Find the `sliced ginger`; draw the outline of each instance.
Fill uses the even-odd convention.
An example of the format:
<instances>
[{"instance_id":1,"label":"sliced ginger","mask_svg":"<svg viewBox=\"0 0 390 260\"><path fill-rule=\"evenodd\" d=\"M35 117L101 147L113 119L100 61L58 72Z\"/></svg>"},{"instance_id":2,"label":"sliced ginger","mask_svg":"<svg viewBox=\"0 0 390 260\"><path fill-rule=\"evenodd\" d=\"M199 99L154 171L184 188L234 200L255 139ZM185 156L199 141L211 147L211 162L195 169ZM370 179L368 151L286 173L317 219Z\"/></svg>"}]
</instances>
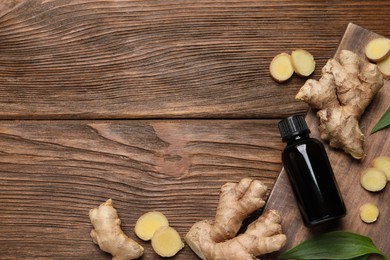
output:
<instances>
[{"instance_id":1,"label":"sliced ginger","mask_svg":"<svg viewBox=\"0 0 390 260\"><path fill-rule=\"evenodd\" d=\"M270 67L270 73L273 79L279 82L283 82L287 80L292 76L294 72L299 75L307 77L314 72L315 68L315 61L311 53L303 49L296 49L290 54L285 53L281 53L275 56L271 62Z\"/></svg>"},{"instance_id":2,"label":"sliced ginger","mask_svg":"<svg viewBox=\"0 0 390 260\"><path fill-rule=\"evenodd\" d=\"M270 73L273 79L279 82L283 82L287 80L293 75L294 71L291 61L291 57L289 54L285 53L281 53L276 56L275 56L271 62L270 67Z\"/></svg>"},{"instance_id":3,"label":"sliced ginger","mask_svg":"<svg viewBox=\"0 0 390 260\"><path fill-rule=\"evenodd\" d=\"M311 53L303 49L296 49L298 50L294 50L291 54L291 59L292 65L294 70L298 75L307 77L313 73L315 69L315 63L316 65L314 58Z\"/></svg>"},{"instance_id":4,"label":"sliced ginger","mask_svg":"<svg viewBox=\"0 0 390 260\"><path fill-rule=\"evenodd\" d=\"M159 228L158 228L154 234L151 241L152 247L155 252L159 255L163 257L171 257L175 255L184 247L184 243L182 241L180 236L177 231L173 228L168 226L163 226Z\"/></svg>"},{"instance_id":5,"label":"sliced ginger","mask_svg":"<svg viewBox=\"0 0 390 260\"><path fill-rule=\"evenodd\" d=\"M382 60L386 58L390 53L390 40L386 38L377 38L368 42L368 43L365 48L365 54L368 59L374 62L377 62Z\"/></svg>"},{"instance_id":6,"label":"sliced ginger","mask_svg":"<svg viewBox=\"0 0 390 260\"><path fill-rule=\"evenodd\" d=\"M363 171L361 175L360 182L362 187L367 190L373 192L379 191L385 188L386 185L390 178L390 157L386 156L381 156L374 158L373 163L374 168L368 168ZM366 203L361 206L360 211L360 217L363 222L368 223L372 223L376 221L379 215L379 210L376 205L370 203Z\"/></svg>"},{"instance_id":7,"label":"sliced ginger","mask_svg":"<svg viewBox=\"0 0 390 260\"><path fill-rule=\"evenodd\" d=\"M387 58L377 63L377 65L379 69L382 73L386 79L390 79L390 54Z\"/></svg>"},{"instance_id":8,"label":"sliced ginger","mask_svg":"<svg viewBox=\"0 0 390 260\"><path fill-rule=\"evenodd\" d=\"M377 38L372 40L366 45L365 50L366 57L370 60L376 63L379 69L382 73L385 79L390 79L390 39L385 38L381 37L383 38Z\"/></svg>"},{"instance_id":9,"label":"sliced ginger","mask_svg":"<svg viewBox=\"0 0 390 260\"><path fill-rule=\"evenodd\" d=\"M92 239L95 244L98 244L101 250L111 254L115 260L116 259L129 260L138 258L143 255L144 248L127 236L124 233L120 227L121 222L113 205L111 199L109 199L96 208L90 210L89 214L91 222L94 228L90 234Z\"/></svg>"},{"instance_id":10,"label":"sliced ginger","mask_svg":"<svg viewBox=\"0 0 390 260\"><path fill-rule=\"evenodd\" d=\"M388 156L379 156L373 160L373 166L378 169L384 172L387 178L387 181L390 181L390 157Z\"/></svg>"},{"instance_id":11,"label":"sliced ginger","mask_svg":"<svg viewBox=\"0 0 390 260\"><path fill-rule=\"evenodd\" d=\"M376 168L366 168L362 173L360 179L360 183L363 188L369 191L374 192L380 191L385 188L385 187L387 183L387 179L386 174L382 171Z\"/></svg>"},{"instance_id":12,"label":"sliced ginger","mask_svg":"<svg viewBox=\"0 0 390 260\"><path fill-rule=\"evenodd\" d=\"M160 212L156 211L152 211L144 214L137 220L135 227L135 234L141 239L145 241L151 240L156 230L163 226L169 226L169 224L168 220L165 216L165 215Z\"/></svg>"},{"instance_id":13,"label":"sliced ginger","mask_svg":"<svg viewBox=\"0 0 390 260\"><path fill-rule=\"evenodd\" d=\"M135 232L138 237L145 241L151 240L152 247L157 254L163 257L170 257L176 255L184 246L179 234L178 234L176 230L169 226L169 221L163 213L156 211L151 211L142 215L137 221L135 227Z\"/></svg>"},{"instance_id":14,"label":"sliced ginger","mask_svg":"<svg viewBox=\"0 0 390 260\"><path fill-rule=\"evenodd\" d=\"M372 223L376 221L379 215L379 210L376 205L375 205L371 203L364 203L360 208L360 217L363 222L368 223Z\"/></svg>"}]
</instances>

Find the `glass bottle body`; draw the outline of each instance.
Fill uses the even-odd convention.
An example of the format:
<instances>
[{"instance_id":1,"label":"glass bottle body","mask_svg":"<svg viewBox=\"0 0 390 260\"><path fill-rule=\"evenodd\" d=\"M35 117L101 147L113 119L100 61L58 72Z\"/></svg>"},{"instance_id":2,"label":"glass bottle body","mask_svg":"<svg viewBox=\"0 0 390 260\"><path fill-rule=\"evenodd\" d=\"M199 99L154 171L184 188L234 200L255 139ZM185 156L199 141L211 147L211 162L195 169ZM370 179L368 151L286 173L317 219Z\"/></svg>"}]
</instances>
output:
<instances>
[{"instance_id":1,"label":"glass bottle body","mask_svg":"<svg viewBox=\"0 0 390 260\"><path fill-rule=\"evenodd\" d=\"M346 209L340 192L335 179L334 174L324 147L322 143L316 139L310 138L308 134L291 137L287 142L287 145L282 154L282 161L289 179L299 208L305 225L312 226L334 219L340 218L346 214Z\"/></svg>"}]
</instances>

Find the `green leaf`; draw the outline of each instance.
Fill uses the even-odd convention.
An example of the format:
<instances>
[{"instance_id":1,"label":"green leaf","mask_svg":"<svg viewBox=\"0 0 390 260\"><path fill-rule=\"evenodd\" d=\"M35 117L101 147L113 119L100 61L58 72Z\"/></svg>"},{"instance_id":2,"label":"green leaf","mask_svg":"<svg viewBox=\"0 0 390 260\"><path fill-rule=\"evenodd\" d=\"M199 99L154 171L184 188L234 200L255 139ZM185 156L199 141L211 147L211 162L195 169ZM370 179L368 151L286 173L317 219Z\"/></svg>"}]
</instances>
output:
<instances>
[{"instance_id":1,"label":"green leaf","mask_svg":"<svg viewBox=\"0 0 390 260\"><path fill-rule=\"evenodd\" d=\"M369 255L362 255L364 256L360 256L355 258L351 258L351 260L366 260L367 259Z\"/></svg>"},{"instance_id":2,"label":"green leaf","mask_svg":"<svg viewBox=\"0 0 390 260\"><path fill-rule=\"evenodd\" d=\"M390 125L390 105L387 110L382 116L377 123L373 128L371 131L371 135L372 134L380 130L381 130Z\"/></svg>"},{"instance_id":3,"label":"green leaf","mask_svg":"<svg viewBox=\"0 0 390 260\"><path fill-rule=\"evenodd\" d=\"M281 254L281 258L286 259L297 259L301 260L312 259L352 259L361 260L366 259L369 254L378 254L384 256L384 254L375 246L370 238L355 233L343 231L335 231L326 233L312 239L308 239L297 246Z\"/></svg>"}]
</instances>

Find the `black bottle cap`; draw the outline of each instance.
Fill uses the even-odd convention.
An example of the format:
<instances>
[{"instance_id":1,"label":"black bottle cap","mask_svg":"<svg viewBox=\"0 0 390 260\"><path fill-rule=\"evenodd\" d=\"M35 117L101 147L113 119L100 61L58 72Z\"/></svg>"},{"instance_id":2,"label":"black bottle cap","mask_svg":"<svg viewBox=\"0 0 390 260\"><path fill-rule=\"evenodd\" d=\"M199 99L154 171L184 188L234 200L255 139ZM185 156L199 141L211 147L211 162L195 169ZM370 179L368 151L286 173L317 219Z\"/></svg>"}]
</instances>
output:
<instances>
[{"instance_id":1,"label":"black bottle cap","mask_svg":"<svg viewBox=\"0 0 390 260\"><path fill-rule=\"evenodd\" d=\"M281 120L278 124L278 126L280 133L283 142L285 142L290 138L298 135L311 133L306 123L305 119L303 115L294 115Z\"/></svg>"}]
</instances>

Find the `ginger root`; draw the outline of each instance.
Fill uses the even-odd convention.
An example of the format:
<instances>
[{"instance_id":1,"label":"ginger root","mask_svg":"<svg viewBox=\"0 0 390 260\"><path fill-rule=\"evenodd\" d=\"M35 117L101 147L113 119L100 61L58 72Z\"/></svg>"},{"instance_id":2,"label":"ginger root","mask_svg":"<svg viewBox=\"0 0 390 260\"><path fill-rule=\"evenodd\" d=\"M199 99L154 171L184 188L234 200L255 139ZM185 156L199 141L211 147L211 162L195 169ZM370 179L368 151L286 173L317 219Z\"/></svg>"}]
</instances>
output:
<instances>
[{"instance_id":1,"label":"ginger root","mask_svg":"<svg viewBox=\"0 0 390 260\"><path fill-rule=\"evenodd\" d=\"M141 239L145 241L151 240L156 230L163 226L169 226L169 224L168 220L165 216L165 215L160 212L156 211L152 211L144 214L137 220L134 231L137 236Z\"/></svg>"},{"instance_id":2,"label":"ginger root","mask_svg":"<svg viewBox=\"0 0 390 260\"><path fill-rule=\"evenodd\" d=\"M177 231L173 228L169 226L163 226L159 228L158 228L154 234L151 241L152 247L155 252L159 255L163 257L171 257L175 255L184 247L184 243L182 241L180 236Z\"/></svg>"},{"instance_id":3,"label":"ginger root","mask_svg":"<svg viewBox=\"0 0 390 260\"><path fill-rule=\"evenodd\" d=\"M262 182L245 178L238 183L227 183L222 186L216 215L214 220L206 220L200 221L194 224L186 235L185 240L194 252L202 259L233 259L245 259L252 260L256 256L269 253L280 250L284 245L286 241L286 236L282 233L281 224L281 217L276 211L272 210L266 212L255 221L249 225L244 233L236 236L242 224L243 220L256 210L264 206L265 202L263 199L268 188Z\"/></svg>"},{"instance_id":4,"label":"ginger root","mask_svg":"<svg viewBox=\"0 0 390 260\"><path fill-rule=\"evenodd\" d=\"M382 74L376 65L365 61L353 52L346 50L342 50L339 55L339 59L330 59L322 69L322 75L319 81L309 79L300 89L295 98L307 103L312 107L318 110L317 115L320 120L319 130L321 139L329 141L331 147L342 149L356 159L360 159L364 157L364 135L359 126L359 119L375 95L382 87L384 83Z\"/></svg>"},{"instance_id":5,"label":"ginger root","mask_svg":"<svg viewBox=\"0 0 390 260\"><path fill-rule=\"evenodd\" d=\"M136 259L143 255L144 248L127 236L124 233L120 227L121 222L115 209L112 204L112 200L109 199L96 208L90 210L89 215L92 224L94 228L90 234L92 239L95 244L98 244L101 250L111 254L114 260L119 260Z\"/></svg>"}]
</instances>

